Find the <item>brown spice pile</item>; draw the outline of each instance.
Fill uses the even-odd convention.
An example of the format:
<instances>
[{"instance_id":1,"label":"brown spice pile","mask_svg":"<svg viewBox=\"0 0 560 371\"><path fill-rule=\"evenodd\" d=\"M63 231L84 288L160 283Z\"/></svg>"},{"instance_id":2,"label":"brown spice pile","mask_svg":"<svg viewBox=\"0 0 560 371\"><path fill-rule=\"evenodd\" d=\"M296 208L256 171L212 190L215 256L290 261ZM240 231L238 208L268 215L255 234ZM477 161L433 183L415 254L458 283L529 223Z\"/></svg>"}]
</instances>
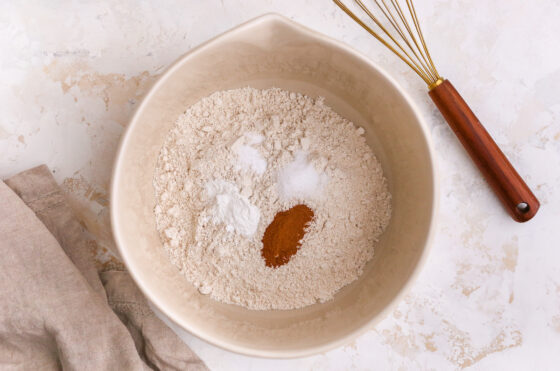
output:
<instances>
[{"instance_id":1,"label":"brown spice pile","mask_svg":"<svg viewBox=\"0 0 560 371\"><path fill-rule=\"evenodd\" d=\"M297 252L298 248L305 233L305 229L313 218L314 214L312 210L307 206L303 204L299 204L286 211L278 212L275 216L273 221L267 228L262 239L263 247L261 252L267 266L272 267L277 267L287 263L293 255Z\"/></svg>"}]
</instances>

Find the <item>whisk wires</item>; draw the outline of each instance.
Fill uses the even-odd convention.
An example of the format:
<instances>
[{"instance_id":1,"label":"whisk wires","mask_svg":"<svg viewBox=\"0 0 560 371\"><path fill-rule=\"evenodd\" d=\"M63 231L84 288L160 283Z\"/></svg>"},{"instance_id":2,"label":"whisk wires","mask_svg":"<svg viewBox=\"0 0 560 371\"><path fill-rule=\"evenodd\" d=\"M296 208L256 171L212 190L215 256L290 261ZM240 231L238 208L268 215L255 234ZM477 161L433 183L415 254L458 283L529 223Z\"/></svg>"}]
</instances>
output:
<instances>
[{"instance_id":1,"label":"whisk wires","mask_svg":"<svg viewBox=\"0 0 560 371\"><path fill-rule=\"evenodd\" d=\"M340 8L369 33L400 58L422 78L430 88L438 85L443 81L433 62L421 30L420 25L412 0L405 0L406 4L406 8L402 7L399 0L370 0L376 7L382 17L374 14L374 11L367 7L362 0L353 0L356 5L370 18L381 32L377 32L359 17L343 3L339 0L333 0ZM384 27L383 20L387 21L389 25ZM408 9L408 16L404 13Z\"/></svg>"}]
</instances>

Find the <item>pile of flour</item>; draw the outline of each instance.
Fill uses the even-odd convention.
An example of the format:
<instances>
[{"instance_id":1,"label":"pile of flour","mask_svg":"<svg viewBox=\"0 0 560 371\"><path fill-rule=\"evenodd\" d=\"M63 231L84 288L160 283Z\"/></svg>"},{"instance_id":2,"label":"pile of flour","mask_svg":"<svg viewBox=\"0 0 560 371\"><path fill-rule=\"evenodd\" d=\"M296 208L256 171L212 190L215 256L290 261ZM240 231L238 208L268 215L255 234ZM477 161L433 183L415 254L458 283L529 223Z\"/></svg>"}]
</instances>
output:
<instances>
[{"instance_id":1,"label":"pile of flour","mask_svg":"<svg viewBox=\"0 0 560 371\"><path fill-rule=\"evenodd\" d=\"M324 103L323 98L313 98L275 88L264 90L245 88L215 93L199 101L182 114L168 135L160 153L154 179L157 204L155 208L156 223L166 250L171 260L200 292L222 302L241 305L251 309L293 309L332 299L336 292L359 277L366 263L372 258L376 241L387 225L391 214L391 198L379 163L366 143L363 130L339 115ZM288 263L277 268L267 267L261 254L263 233L278 212L286 210L298 204L305 204L313 210L314 218L309 226L298 251Z\"/></svg>"}]
</instances>

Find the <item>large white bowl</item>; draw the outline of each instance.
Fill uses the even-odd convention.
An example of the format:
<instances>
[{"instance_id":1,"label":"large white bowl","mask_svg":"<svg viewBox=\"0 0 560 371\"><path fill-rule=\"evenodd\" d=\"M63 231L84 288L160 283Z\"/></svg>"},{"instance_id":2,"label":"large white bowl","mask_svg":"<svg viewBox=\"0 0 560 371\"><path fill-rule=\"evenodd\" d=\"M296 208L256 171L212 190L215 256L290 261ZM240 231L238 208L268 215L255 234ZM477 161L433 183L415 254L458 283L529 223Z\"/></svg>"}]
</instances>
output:
<instances>
[{"instance_id":1,"label":"large white bowl","mask_svg":"<svg viewBox=\"0 0 560 371\"><path fill-rule=\"evenodd\" d=\"M409 98L386 73L365 57L349 47L278 15L270 14L252 20L198 47L182 57L161 76L139 106L122 139L115 164L112 183L111 206L113 233L121 255L135 281L149 300L176 325L211 343L229 350L249 355L282 358L302 356L324 351L347 342L373 325L386 315L409 287L425 259L433 228L437 189L432 150L426 126ZM340 291L332 301L291 311L252 311L238 306L219 303L199 293L169 261L158 237L153 211L155 200L152 179L158 153L169 130L177 118L189 105L216 91L245 86L261 88L273 86L326 98L326 102L342 115L365 128L368 142L382 164L393 198L393 214L390 224L376 247L375 256L360 279Z\"/></svg>"}]
</instances>

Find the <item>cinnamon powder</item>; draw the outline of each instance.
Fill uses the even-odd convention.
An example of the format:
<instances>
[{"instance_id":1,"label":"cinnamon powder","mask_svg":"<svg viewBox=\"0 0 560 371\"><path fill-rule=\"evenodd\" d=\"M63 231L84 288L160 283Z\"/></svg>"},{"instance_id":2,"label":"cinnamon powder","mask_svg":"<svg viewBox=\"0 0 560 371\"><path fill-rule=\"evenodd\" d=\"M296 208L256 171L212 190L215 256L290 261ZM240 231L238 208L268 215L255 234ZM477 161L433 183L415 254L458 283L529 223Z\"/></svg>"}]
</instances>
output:
<instances>
[{"instance_id":1,"label":"cinnamon powder","mask_svg":"<svg viewBox=\"0 0 560 371\"><path fill-rule=\"evenodd\" d=\"M305 229L313 218L314 214L312 210L307 206L303 204L299 204L286 211L278 212L275 216L273 221L266 229L262 240L263 246L261 253L265 261L266 266L275 268L287 263L293 255L297 252L298 248L305 233Z\"/></svg>"}]
</instances>

